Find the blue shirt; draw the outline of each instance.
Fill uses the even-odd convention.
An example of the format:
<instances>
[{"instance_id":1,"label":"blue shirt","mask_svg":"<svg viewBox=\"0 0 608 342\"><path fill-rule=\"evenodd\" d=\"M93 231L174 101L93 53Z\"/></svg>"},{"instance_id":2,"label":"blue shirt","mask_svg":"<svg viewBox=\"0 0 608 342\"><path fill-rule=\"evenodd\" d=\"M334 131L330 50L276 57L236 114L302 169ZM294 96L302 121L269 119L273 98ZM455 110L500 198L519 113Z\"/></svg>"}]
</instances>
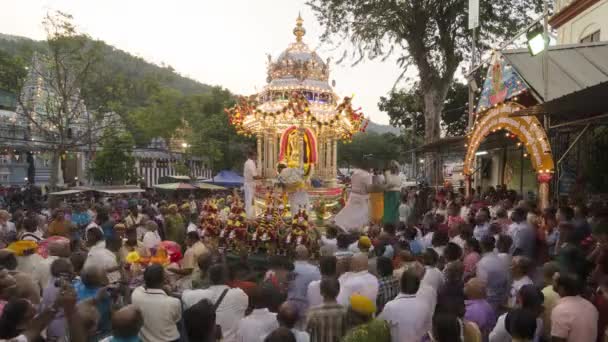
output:
<instances>
[{"instance_id":1,"label":"blue shirt","mask_svg":"<svg viewBox=\"0 0 608 342\"><path fill-rule=\"evenodd\" d=\"M407 242L409 242L409 244L410 250L412 254L417 255L421 254L423 250L423 248L421 244L418 240L412 240Z\"/></svg>"},{"instance_id":2,"label":"blue shirt","mask_svg":"<svg viewBox=\"0 0 608 342\"><path fill-rule=\"evenodd\" d=\"M90 215L86 212L82 212L78 213L73 213L71 219L71 221L76 225L80 227L78 228L85 226L89 224L91 220Z\"/></svg>"},{"instance_id":3,"label":"blue shirt","mask_svg":"<svg viewBox=\"0 0 608 342\"><path fill-rule=\"evenodd\" d=\"M295 261L294 273L295 277L293 281L291 281L288 291L288 300L294 300L303 302L307 304L307 294L308 286L312 281L321 280L321 275L319 269L315 266L307 262L303 261Z\"/></svg>"},{"instance_id":4,"label":"blue shirt","mask_svg":"<svg viewBox=\"0 0 608 342\"><path fill-rule=\"evenodd\" d=\"M103 333L111 331L111 302L109 296L101 302L96 303L97 309L100 314L100 319L98 325L98 332ZM77 301L80 302L97 296L97 293L100 288L91 288L84 285L81 280L76 280L73 285L76 291L77 297Z\"/></svg>"}]
</instances>

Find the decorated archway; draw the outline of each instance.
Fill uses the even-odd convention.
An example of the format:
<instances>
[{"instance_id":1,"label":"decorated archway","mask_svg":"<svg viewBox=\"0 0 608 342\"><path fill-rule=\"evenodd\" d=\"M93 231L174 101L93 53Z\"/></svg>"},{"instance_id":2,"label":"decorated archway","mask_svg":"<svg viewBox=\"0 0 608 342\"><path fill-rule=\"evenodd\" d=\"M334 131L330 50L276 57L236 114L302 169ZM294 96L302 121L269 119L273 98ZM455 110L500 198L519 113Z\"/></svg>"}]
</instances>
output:
<instances>
[{"instance_id":1,"label":"decorated archway","mask_svg":"<svg viewBox=\"0 0 608 342\"><path fill-rule=\"evenodd\" d=\"M548 184L554 171L554 162L552 157L551 148L546 133L538 119L533 116L512 116L510 115L524 108L523 106L514 102L507 102L497 105L485 111L480 119L476 122L472 132L468 137L467 146L467 150L464 162L464 173L469 180L473 173L473 164L475 160L475 155L480 145L488 134L501 130L506 130L517 137L521 142L530 156L531 164L537 174L537 179L540 183L539 190L539 197L541 200L541 207L546 207L548 204L549 192Z\"/></svg>"}]
</instances>

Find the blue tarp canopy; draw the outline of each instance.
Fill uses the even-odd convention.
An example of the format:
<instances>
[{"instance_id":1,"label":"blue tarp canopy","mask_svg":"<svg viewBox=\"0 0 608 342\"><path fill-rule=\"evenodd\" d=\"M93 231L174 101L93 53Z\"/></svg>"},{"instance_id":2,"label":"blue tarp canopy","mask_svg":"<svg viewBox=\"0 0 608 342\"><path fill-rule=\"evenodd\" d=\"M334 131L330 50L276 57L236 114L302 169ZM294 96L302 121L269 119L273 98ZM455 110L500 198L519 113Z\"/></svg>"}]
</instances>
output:
<instances>
[{"instance_id":1,"label":"blue tarp canopy","mask_svg":"<svg viewBox=\"0 0 608 342\"><path fill-rule=\"evenodd\" d=\"M211 179L205 180L204 183L208 183L226 187L238 187L243 186L244 178L233 171L226 170L221 171Z\"/></svg>"}]
</instances>

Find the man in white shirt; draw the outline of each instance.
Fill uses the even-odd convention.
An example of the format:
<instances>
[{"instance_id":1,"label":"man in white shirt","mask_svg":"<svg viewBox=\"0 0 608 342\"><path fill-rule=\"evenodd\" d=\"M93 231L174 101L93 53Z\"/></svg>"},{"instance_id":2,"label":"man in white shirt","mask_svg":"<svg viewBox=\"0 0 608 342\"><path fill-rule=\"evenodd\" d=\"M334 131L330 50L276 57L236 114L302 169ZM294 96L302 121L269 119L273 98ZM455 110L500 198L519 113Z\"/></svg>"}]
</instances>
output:
<instances>
[{"instance_id":1,"label":"man in white shirt","mask_svg":"<svg viewBox=\"0 0 608 342\"><path fill-rule=\"evenodd\" d=\"M490 234L489 211L486 207L481 207L478 211L475 218L476 224L473 231L474 238L480 241L486 236Z\"/></svg>"},{"instance_id":2,"label":"man in white shirt","mask_svg":"<svg viewBox=\"0 0 608 342\"><path fill-rule=\"evenodd\" d=\"M271 287L258 287L251 293L250 300L252 301L254 309L249 315L241 319L238 324L237 333L237 342L262 342L266 336L279 327L276 314L269 311L270 303L275 294Z\"/></svg>"},{"instance_id":3,"label":"man in white shirt","mask_svg":"<svg viewBox=\"0 0 608 342\"><path fill-rule=\"evenodd\" d=\"M248 297L243 290L236 288L230 289L225 283L226 281L223 267L218 264L212 266L209 270L209 277L211 285L208 289L185 290L182 295L182 301L185 311L205 298L215 306L217 306L216 313L216 321L221 327L224 342L231 342L236 341L236 334L239 321L243 318L248 305Z\"/></svg>"},{"instance_id":4,"label":"man in white shirt","mask_svg":"<svg viewBox=\"0 0 608 342\"><path fill-rule=\"evenodd\" d=\"M510 308L514 308L517 300L517 296L521 288L526 285L532 285L533 282L529 276L530 273L533 269L533 265L532 260L526 257L522 256L517 256L512 259L511 268L511 273L512 279L511 288L509 296L508 305Z\"/></svg>"},{"instance_id":5,"label":"man in white shirt","mask_svg":"<svg viewBox=\"0 0 608 342\"><path fill-rule=\"evenodd\" d=\"M320 291L320 287L321 279L310 282L308 286L307 291L307 299L309 308L323 304L323 298ZM337 260L335 256L322 256L319 260L319 266L320 272L322 277L336 277L336 270Z\"/></svg>"},{"instance_id":6,"label":"man in white shirt","mask_svg":"<svg viewBox=\"0 0 608 342\"><path fill-rule=\"evenodd\" d=\"M106 246L101 229L97 229L93 228L88 230L86 233L86 238L91 247L90 248L84 265L85 269L89 265L97 265L103 268L108 274L108 279L111 284L119 281L121 277L119 270L119 266L115 254L106 248Z\"/></svg>"},{"instance_id":7,"label":"man in white shirt","mask_svg":"<svg viewBox=\"0 0 608 342\"><path fill-rule=\"evenodd\" d=\"M252 148L247 155L248 158L244 165L244 191L245 209L247 216L247 218L251 219L255 218L254 196L255 190L255 181L261 179L257 172L257 168L255 162L257 156L257 152Z\"/></svg>"},{"instance_id":8,"label":"man in white shirt","mask_svg":"<svg viewBox=\"0 0 608 342\"><path fill-rule=\"evenodd\" d=\"M294 263L294 269L293 273L295 276L291 282L289 287L287 300L295 306L298 311L298 314L304 317L309 306L307 298L307 293L308 287L311 282L321 280L321 275L318 267L309 263L309 253L306 247L302 245L298 245L296 248L296 260Z\"/></svg>"},{"instance_id":9,"label":"man in white shirt","mask_svg":"<svg viewBox=\"0 0 608 342\"><path fill-rule=\"evenodd\" d=\"M164 281L164 269L159 265L151 265L145 270L144 275L145 287L139 287L135 289L132 295L132 303L139 309L143 316L144 323L140 331L139 335L142 340L148 342L160 342L179 341L180 334L177 328L177 323L181 320L182 314L182 310L180 300L169 296L162 288Z\"/></svg>"},{"instance_id":10,"label":"man in white shirt","mask_svg":"<svg viewBox=\"0 0 608 342\"><path fill-rule=\"evenodd\" d=\"M368 271L368 257L364 254L358 254L353 256L351 262L351 272L346 272L339 278L340 286L340 292L337 299L338 303L346 307L348 307L350 303L350 297L354 294L360 294L370 299L374 304L376 301L379 289L378 279Z\"/></svg>"},{"instance_id":11,"label":"man in white shirt","mask_svg":"<svg viewBox=\"0 0 608 342\"><path fill-rule=\"evenodd\" d=\"M431 248L427 248L423 256L423 260L425 264L425 271L421 281L422 285L431 287L434 291L438 293L443 285L445 281L443 273L437 268L437 264L439 260L438 254Z\"/></svg>"},{"instance_id":12,"label":"man in white shirt","mask_svg":"<svg viewBox=\"0 0 608 342\"><path fill-rule=\"evenodd\" d=\"M431 330L432 322L432 316L434 308L427 297L418 293L421 283L420 275L412 269L404 272L401 278L401 293L394 299L387 303L378 318L389 322L391 329L391 338L392 342L410 341L420 341L427 332Z\"/></svg>"}]
</instances>

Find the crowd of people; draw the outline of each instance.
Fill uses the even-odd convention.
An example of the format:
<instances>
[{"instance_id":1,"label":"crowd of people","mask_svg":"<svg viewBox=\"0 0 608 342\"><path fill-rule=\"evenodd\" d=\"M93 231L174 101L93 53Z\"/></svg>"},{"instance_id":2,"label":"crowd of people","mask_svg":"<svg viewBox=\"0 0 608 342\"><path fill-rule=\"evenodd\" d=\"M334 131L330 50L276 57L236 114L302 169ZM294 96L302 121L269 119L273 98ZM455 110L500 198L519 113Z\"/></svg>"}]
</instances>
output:
<instances>
[{"instance_id":1,"label":"crowd of people","mask_svg":"<svg viewBox=\"0 0 608 342\"><path fill-rule=\"evenodd\" d=\"M406 342L605 341L608 322L608 218L604 205L576 203L540 210L532 202L518 201L515 193L499 189L467 196L451 190L411 189L401 191L393 180L384 196L389 209L386 217L372 213L355 230L328 223L319 240L320 250L313 252L298 244L290 257L269 255L263 265L253 264L248 254L237 255L211 244L201 232L203 198L192 197L179 201L167 201L143 196L123 197L111 201L64 204L52 210L23 206L0 211L0 330L0 341L236 341L240 342L277 341L347 342L366 341ZM159 262L139 262L131 258L135 255L152 260L171 245L178 248ZM224 197L221 201L226 208L237 195Z\"/></svg>"}]
</instances>

